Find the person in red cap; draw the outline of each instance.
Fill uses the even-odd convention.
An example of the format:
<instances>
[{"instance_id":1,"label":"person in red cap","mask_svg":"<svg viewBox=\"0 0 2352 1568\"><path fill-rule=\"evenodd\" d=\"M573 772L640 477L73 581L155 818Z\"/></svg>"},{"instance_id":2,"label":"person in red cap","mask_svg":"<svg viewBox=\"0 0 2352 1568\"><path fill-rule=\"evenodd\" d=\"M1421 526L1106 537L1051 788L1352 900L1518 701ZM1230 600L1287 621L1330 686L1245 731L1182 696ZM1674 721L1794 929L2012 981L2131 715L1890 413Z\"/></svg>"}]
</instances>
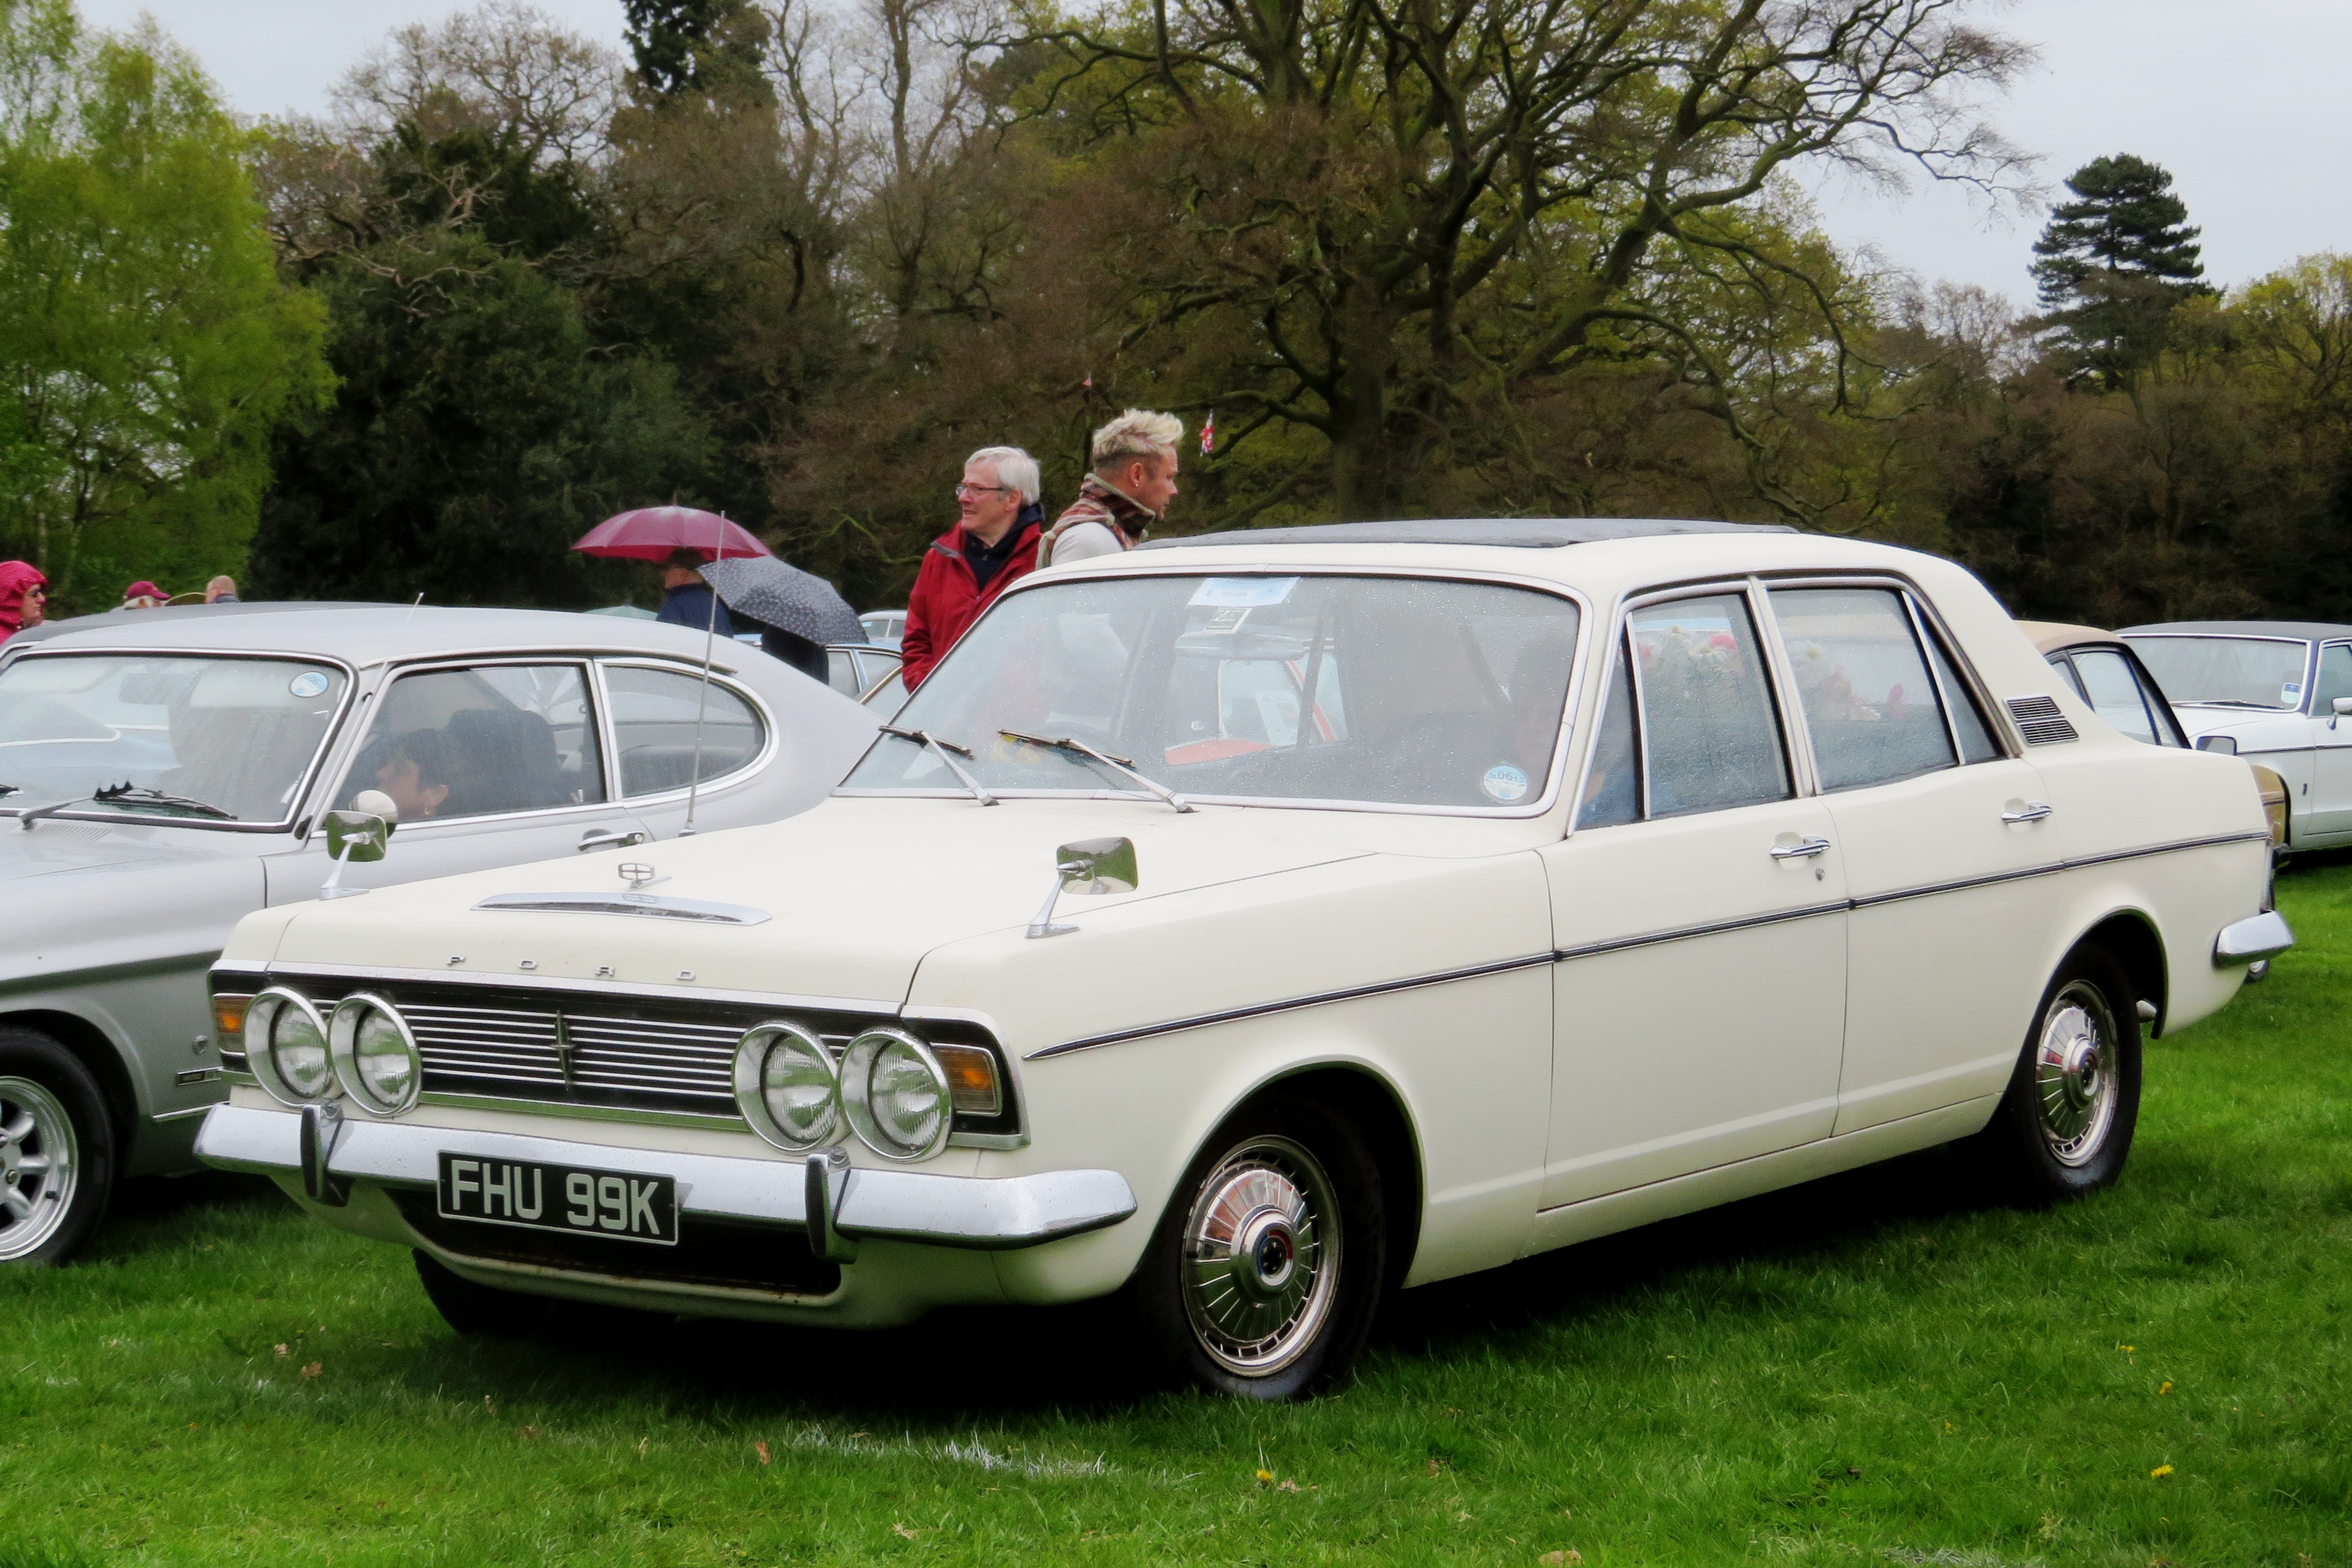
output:
<instances>
[{"instance_id":1,"label":"person in red cap","mask_svg":"<svg viewBox=\"0 0 2352 1568\"><path fill-rule=\"evenodd\" d=\"M19 631L40 624L45 618L47 577L30 563L21 560L0 561L0 642L4 642Z\"/></svg>"},{"instance_id":2,"label":"person in red cap","mask_svg":"<svg viewBox=\"0 0 2352 1568\"><path fill-rule=\"evenodd\" d=\"M157 608L164 604L170 596L152 580L141 580L131 584L124 590L123 603L118 608L125 610Z\"/></svg>"}]
</instances>

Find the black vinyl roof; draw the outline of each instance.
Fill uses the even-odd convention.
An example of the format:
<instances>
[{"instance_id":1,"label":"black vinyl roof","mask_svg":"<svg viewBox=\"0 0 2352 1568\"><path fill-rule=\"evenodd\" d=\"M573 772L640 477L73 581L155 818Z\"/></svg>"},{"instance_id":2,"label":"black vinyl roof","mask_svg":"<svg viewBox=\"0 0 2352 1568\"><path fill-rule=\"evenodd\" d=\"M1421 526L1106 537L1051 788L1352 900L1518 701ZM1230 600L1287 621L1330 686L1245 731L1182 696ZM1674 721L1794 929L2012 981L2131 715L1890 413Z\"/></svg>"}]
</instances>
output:
<instances>
[{"instance_id":1,"label":"black vinyl roof","mask_svg":"<svg viewBox=\"0 0 2352 1568\"><path fill-rule=\"evenodd\" d=\"M2309 641L2352 639L2352 625L2336 623L2252 620L2244 621L2217 621L2156 623L2123 628L2116 634L2121 636L2166 633L2284 638Z\"/></svg>"},{"instance_id":2,"label":"black vinyl roof","mask_svg":"<svg viewBox=\"0 0 2352 1568\"><path fill-rule=\"evenodd\" d=\"M1581 518L1446 518L1359 522L1234 530L1155 539L1139 548L1153 549L1202 545L1272 544L1408 544L1469 545L1544 549L1586 543L1684 534L1792 533L1800 531L1785 525L1735 523L1717 520L1585 517Z\"/></svg>"}]
</instances>

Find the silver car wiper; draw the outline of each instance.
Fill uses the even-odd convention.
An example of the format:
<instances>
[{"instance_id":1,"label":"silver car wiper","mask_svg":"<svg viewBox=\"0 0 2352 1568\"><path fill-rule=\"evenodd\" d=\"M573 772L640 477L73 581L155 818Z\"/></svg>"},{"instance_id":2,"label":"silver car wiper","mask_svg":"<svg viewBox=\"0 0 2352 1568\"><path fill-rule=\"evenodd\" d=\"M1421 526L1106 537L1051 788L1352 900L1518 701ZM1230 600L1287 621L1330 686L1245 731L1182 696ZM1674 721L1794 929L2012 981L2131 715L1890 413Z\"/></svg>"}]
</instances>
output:
<instances>
[{"instance_id":1,"label":"silver car wiper","mask_svg":"<svg viewBox=\"0 0 2352 1568\"><path fill-rule=\"evenodd\" d=\"M968 758L973 756L971 748L933 736L925 730L904 728L888 725L877 726L880 733L923 745L936 755L951 773L982 806L992 806L998 803L997 798L957 763L954 753Z\"/></svg>"},{"instance_id":2,"label":"silver car wiper","mask_svg":"<svg viewBox=\"0 0 2352 1568\"><path fill-rule=\"evenodd\" d=\"M1050 737L1002 729L999 734L1008 739L1045 747L1073 751L1115 769L1181 813L1192 811L1193 808L1182 796L1138 771L1130 760L1113 756L1070 737Z\"/></svg>"}]
</instances>

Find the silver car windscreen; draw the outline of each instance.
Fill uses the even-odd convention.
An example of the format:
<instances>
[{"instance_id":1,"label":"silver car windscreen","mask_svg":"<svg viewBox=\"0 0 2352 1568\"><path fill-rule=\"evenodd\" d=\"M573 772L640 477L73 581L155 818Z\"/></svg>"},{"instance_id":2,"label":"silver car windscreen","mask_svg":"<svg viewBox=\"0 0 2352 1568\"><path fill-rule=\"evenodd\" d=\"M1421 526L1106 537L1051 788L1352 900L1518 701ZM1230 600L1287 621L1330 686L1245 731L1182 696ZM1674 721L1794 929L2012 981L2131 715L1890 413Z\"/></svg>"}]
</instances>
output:
<instances>
[{"instance_id":1,"label":"silver car windscreen","mask_svg":"<svg viewBox=\"0 0 2352 1568\"><path fill-rule=\"evenodd\" d=\"M348 676L333 665L286 659L95 653L30 656L0 670L0 809L16 813L70 802L76 813L121 813L194 821L278 822L286 820L343 697Z\"/></svg>"},{"instance_id":2,"label":"silver car windscreen","mask_svg":"<svg viewBox=\"0 0 2352 1568\"><path fill-rule=\"evenodd\" d=\"M1534 804L1547 790L1580 624L1577 605L1557 595L1505 584L1434 579L1337 575L1100 578L1040 586L1010 595L962 640L893 718L894 727L942 741L989 790L1133 791L1136 785L1103 762L1040 741L1078 740L1185 796L1501 810ZM844 783L848 789L962 790L934 746L887 734Z\"/></svg>"},{"instance_id":3,"label":"silver car windscreen","mask_svg":"<svg viewBox=\"0 0 2352 1568\"><path fill-rule=\"evenodd\" d=\"M2147 667L2170 702L2203 703L2276 709L2299 707L2308 644L2299 641L2243 637L2165 634L2133 636L2126 640Z\"/></svg>"}]
</instances>

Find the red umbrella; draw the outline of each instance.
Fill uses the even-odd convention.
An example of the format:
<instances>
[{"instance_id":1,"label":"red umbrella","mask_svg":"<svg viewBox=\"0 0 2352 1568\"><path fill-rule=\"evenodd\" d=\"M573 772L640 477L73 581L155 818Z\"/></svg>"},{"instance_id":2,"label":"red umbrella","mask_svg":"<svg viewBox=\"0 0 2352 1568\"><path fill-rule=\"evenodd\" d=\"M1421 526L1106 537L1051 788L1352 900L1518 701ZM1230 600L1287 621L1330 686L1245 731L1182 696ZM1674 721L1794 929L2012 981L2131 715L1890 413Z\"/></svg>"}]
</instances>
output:
<instances>
[{"instance_id":1,"label":"red umbrella","mask_svg":"<svg viewBox=\"0 0 2352 1568\"><path fill-rule=\"evenodd\" d=\"M697 550L705 559L769 556L771 552L759 539L737 525L712 512L673 505L630 510L612 517L585 534L571 548L592 555L660 562L680 549Z\"/></svg>"}]
</instances>

